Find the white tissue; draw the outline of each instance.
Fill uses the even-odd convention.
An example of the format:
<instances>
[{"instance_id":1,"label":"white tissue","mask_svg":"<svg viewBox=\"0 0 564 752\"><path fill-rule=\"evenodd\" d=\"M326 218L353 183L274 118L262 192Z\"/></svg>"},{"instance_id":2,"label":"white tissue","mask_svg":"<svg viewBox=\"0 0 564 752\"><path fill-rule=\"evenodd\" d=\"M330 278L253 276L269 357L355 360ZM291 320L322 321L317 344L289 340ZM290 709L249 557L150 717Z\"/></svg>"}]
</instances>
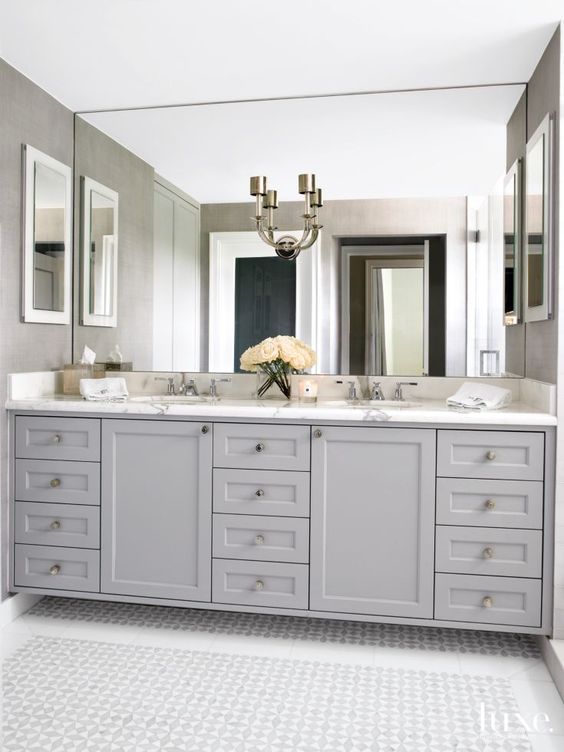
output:
<instances>
[{"instance_id":1,"label":"white tissue","mask_svg":"<svg viewBox=\"0 0 564 752\"><path fill-rule=\"evenodd\" d=\"M125 379L121 377L113 378L91 379L80 379L80 393L87 401L106 401L121 402L126 400L129 395Z\"/></svg>"},{"instance_id":2,"label":"white tissue","mask_svg":"<svg viewBox=\"0 0 564 752\"><path fill-rule=\"evenodd\" d=\"M455 394L446 400L447 404L455 407L490 410L501 409L510 403L512 395L510 390L492 385L478 382L476 383L465 382L458 390Z\"/></svg>"},{"instance_id":3,"label":"white tissue","mask_svg":"<svg viewBox=\"0 0 564 752\"><path fill-rule=\"evenodd\" d=\"M81 356L80 363L83 364L93 365L95 363L96 353L91 349L85 345Z\"/></svg>"}]
</instances>

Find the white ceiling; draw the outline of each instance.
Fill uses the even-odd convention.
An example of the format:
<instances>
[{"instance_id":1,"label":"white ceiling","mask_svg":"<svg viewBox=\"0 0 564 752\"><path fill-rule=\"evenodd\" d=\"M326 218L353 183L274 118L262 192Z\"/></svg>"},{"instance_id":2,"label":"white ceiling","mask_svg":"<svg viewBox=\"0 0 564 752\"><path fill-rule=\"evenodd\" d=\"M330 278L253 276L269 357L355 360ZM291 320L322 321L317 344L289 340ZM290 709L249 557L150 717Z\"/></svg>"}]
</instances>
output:
<instances>
[{"instance_id":1,"label":"white ceiling","mask_svg":"<svg viewBox=\"0 0 564 752\"><path fill-rule=\"evenodd\" d=\"M302 172L315 172L326 200L355 198L486 195L505 171L505 126L524 87L517 86L466 89L201 106L90 114L86 119L153 165L158 173L203 203L251 201L248 190L250 175L268 175L270 187L279 189L279 200L298 200L297 175Z\"/></svg>"},{"instance_id":2,"label":"white ceiling","mask_svg":"<svg viewBox=\"0 0 564 752\"><path fill-rule=\"evenodd\" d=\"M0 55L70 108L78 110L312 94L527 81L562 16L563 0L314 0L47 0L4 1L0 6Z\"/></svg>"}]
</instances>

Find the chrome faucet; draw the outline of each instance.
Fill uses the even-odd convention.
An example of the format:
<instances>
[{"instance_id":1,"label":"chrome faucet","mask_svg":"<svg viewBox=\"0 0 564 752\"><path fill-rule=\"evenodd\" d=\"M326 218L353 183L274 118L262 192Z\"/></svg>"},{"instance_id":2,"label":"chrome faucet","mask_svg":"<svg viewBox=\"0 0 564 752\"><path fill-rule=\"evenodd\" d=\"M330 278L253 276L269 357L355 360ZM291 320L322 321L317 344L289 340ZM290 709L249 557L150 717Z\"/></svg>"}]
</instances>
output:
<instances>
[{"instance_id":1,"label":"chrome faucet","mask_svg":"<svg viewBox=\"0 0 564 752\"><path fill-rule=\"evenodd\" d=\"M170 377L154 377L154 381L167 381L167 395L176 395L175 385L175 381L173 376Z\"/></svg>"},{"instance_id":2,"label":"chrome faucet","mask_svg":"<svg viewBox=\"0 0 564 752\"><path fill-rule=\"evenodd\" d=\"M215 399L217 398L217 383L227 383L231 382L231 378L220 378L210 377L210 383L209 392L210 398Z\"/></svg>"},{"instance_id":3,"label":"chrome faucet","mask_svg":"<svg viewBox=\"0 0 564 752\"><path fill-rule=\"evenodd\" d=\"M357 401L359 398L357 393L356 380L347 380L348 388L348 401ZM336 380L336 383L343 384L343 380Z\"/></svg>"},{"instance_id":4,"label":"chrome faucet","mask_svg":"<svg viewBox=\"0 0 564 752\"><path fill-rule=\"evenodd\" d=\"M404 401L404 398L402 390L402 386L406 385L413 386L417 386L419 382L410 382L404 381L402 382L396 382L396 386L394 394L394 400L399 401Z\"/></svg>"},{"instance_id":5,"label":"chrome faucet","mask_svg":"<svg viewBox=\"0 0 564 752\"><path fill-rule=\"evenodd\" d=\"M370 396L370 401L378 401L385 400L385 398L381 384L381 382L373 382L371 387Z\"/></svg>"},{"instance_id":6,"label":"chrome faucet","mask_svg":"<svg viewBox=\"0 0 564 752\"><path fill-rule=\"evenodd\" d=\"M199 396L199 392L197 388L196 383L194 378L190 378L186 379L186 375L184 373L182 385L180 386L179 393L188 396Z\"/></svg>"}]
</instances>

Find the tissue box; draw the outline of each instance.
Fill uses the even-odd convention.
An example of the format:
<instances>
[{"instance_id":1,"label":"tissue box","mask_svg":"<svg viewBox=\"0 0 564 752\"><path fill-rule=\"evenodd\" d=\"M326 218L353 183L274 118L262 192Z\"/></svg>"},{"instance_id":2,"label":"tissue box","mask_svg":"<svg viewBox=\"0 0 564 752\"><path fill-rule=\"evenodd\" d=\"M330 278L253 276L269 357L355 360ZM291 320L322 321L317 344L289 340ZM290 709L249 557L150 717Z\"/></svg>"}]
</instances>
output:
<instances>
[{"instance_id":1,"label":"tissue box","mask_svg":"<svg viewBox=\"0 0 564 752\"><path fill-rule=\"evenodd\" d=\"M66 395L80 395L80 391L79 387L81 378L103 378L105 375L105 369L103 364L90 364L76 363L74 364L65 364L63 371L63 393Z\"/></svg>"}]
</instances>

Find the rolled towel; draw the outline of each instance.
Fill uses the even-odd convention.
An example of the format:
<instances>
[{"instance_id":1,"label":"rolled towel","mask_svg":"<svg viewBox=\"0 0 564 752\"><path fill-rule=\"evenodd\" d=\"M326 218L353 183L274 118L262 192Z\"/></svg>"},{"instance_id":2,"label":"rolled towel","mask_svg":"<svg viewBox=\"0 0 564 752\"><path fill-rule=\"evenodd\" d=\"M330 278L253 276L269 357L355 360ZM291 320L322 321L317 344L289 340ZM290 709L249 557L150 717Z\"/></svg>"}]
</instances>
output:
<instances>
[{"instance_id":1,"label":"rolled towel","mask_svg":"<svg viewBox=\"0 0 564 752\"><path fill-rule=\"evenodd\" d=\"M91 379L80 379L80 392L84 399L90 401L108 401L121 402L126 401L129 395L125 379L121 377L113 378Z\"/></svg>"},{"instance_id":2,"label":"rolled towel","mask_svg":"<svg viewBox=\"0 0 564 752\"><path fill-rule=\"evenodd\" d=\"M446 400L447 405L471 409L493 410L503 408L511 402L512 395L510 390L489 384L477 382L477 383L465 382L458 390L455 394Z\"/></svg>"}]
</instances>

